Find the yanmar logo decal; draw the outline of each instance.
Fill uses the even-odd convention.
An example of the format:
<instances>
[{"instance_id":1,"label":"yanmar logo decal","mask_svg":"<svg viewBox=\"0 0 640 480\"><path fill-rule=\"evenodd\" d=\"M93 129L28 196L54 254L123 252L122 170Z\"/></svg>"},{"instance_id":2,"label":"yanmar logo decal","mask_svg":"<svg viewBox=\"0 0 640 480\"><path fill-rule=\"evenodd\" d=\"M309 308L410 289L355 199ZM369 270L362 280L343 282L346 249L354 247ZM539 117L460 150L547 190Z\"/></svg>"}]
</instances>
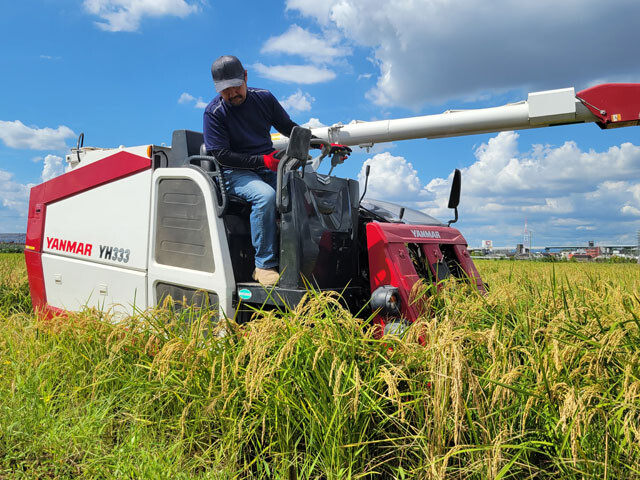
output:
<instances>
[{"instance_id":1,"label":"yanmar logo decal","mask_svg":"<svg viewBox=\"0 0 640 480\"><path fill-rule=\"evenodd\" d=\"M416 230L412 229L411 231L414 237L421 238L431 238L440 239L440 232L436 231L426 230Z\"/></svg>"},{"instance_id":2,"label":"yanmar logo decal","mask_svg":"<svg viewBox=\"0 0 640 480\"><path fill-rule=\"evenodd\" d=\"M86 256L91 256L91 253L93 245L89 243L85 243L68 240L61 239L53 237L46 237L47 244L47 248L53 250L57 250L63 252L78 254Z\"/></svg>"}]
</instances>

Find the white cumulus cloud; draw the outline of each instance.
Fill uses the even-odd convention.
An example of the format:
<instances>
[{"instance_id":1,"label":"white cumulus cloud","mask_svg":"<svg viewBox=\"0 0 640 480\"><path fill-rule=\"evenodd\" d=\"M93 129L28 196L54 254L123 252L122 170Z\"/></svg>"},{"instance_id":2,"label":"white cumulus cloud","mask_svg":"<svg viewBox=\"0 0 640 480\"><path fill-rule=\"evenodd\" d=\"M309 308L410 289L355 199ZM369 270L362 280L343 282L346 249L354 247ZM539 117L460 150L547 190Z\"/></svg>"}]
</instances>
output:
<instances>
[{"instance_id":1,"label":"white cumulus cloud","mask_svg":"<svg viewBox=\"0 0 640 480\"><path fill-rule=\"evenodd\" d=\"M102 21L95 22L98 27L105 31L114 32L125 31L130 32L138 30L142 19L147 16L157 18L167 16L172 16L183 18L200 10L199 5L181 0L84 0L83 5L86 11L101 18Z\"/></svg>"},{"instance_id":2,"label":"white cumulus cloud","mask_svg":"<svg viewBox=\"0 0 640 480\"><path fill-rule=\"evenodd\" d=\"M299 88L296 92L282 100L280 100L281 105L287 110L291 110L299 112L311 110L311 105L316 99L307 93L303 93Z\"/></svg>"},{"instance_id":3,"label":"white cumulus cloud","mask_svg":"<svg viewBox=\"0 0 640 480\"><path fill-rule=\"evenodd\" d=\"M62 125L55 129L48 127L42 128L25 126L20 120L10 121L0 121L0 138L8 147L21 149L44 150L65 150L68 148L65 141L68 138L73 138L77 135L68 127Z\"/></svg>"},{"instance_id":4,"label":"white cumulus cloud","mask_svg":"<svg viewBox=\"0 0 640 480\"><path fill-rule=\"evenodd\" d=\"M576 231L587 232L590 240L618 243L632 243L640 221L640 146L627 143L601 151L583 151L572 141L556 147L533 145L526 151L521 150L518 142L519 134L512 132L501 132L475 150L476 161L470 166L462 170L462 194L460 208L460 228L472 245L479 245L481 239L492 239L512 245L522 242L523 225L526 218L534 237L534 244L564 244L575 242ZM444 221L452 216L447 206L452 178L435 178L423 185L408 161L402 157L393 157L389 154L380 154L366 161L358 177L362 181L366 164L372 164L368 195L418 208Z\"/></svg>"},{"instance_id":5,"label":"white cumulus cloud","mask_svg":"<svg viewBox=\"0 0 640 480\"><path fill-rule=\"evenodd\" d=\"M621 213L624 215L629 215L635 217L640 217L640 209L631 205L624 205L621 209Z\"/></svg>"},{"instance_id":6,"label":"white cumulus cloud","mask_svg":"<svg viewBox=\"0 0 640 480\"><path fill-rule=\"evenodd\" d=\"M326 25L329 23L334 3L331 1L324 1L320 2L312 0L286 0L286 10L297 10L306 16L315 17L318 22L322 25Z\"/></svg>"},{"instance_id":7,"label":"white cumulus cloud","mask_svg":"<svg viewBox=\"0 0 640 480\"><path fill-rule=\"evenodd\" d=\"M306 128L311 128L309 129L327 127L327 125L323 124L318 118L312 117L308 120L308 121L301 125L302 126Z\"/></svg>"},{"instance_id":8,"label":"white cumulus cloud","mask_svg":"<svg viewBox=\"0 0 640 480\"><path fill-rule=\"evenodd\" d=\"M47 181L64 173L65 169L63 163L63 158L55 155L49 154L44 159L44 164L42 174L42 180Z\"/></svg>"},{"instance_id":9,"label":"white cumulus cloud","mask_svg":"<svg viewBox=\"0 0 640 480\"><path fill-rule=\"evenodd\" d=\"M362 186L364 185L366 167L370 165L370 171L367 190L367 197L385 200L395 199L399 201L406 200L415 201L417 196L421 193L422 184L414 167L404 157L394 156L387 152L377 154L364 162L363 167L357 178Z\"/></svg>"},{"instance_id":10,"label":"white cumulus cloud","mask_svg":"<svg viewBox=\"0 0 640 480\"><path fill-rule=\"evenodd\" d=\"M292 25L286 32L278 36L271 37L266 41L261 50L262 53L277 53L300 56L318 62L328 62L346 55L350 54L350 49L345 47L339 47L335 45L337 39L335 36L331 37L324 37L313 33L296 25Z\"/></svg>"},{"instance_id":11,"label":"white cumulus cloud","mask_svg":"<svg viewBox=\"0 0 640 480\"><path fill-rule=\"evenodd\" d=\"M183 92L180 96L178 100L178 104L193 104L194 108L202 109L206 108L207 104L201 97L195 97L187 92Z\"/></svg>"},{"instance_id":12,"label":"white cumulus cloud","mask_svg":"<svg viewBox=\"0 0 640 480\"><path fill-rule=\"evenodd\" d=\"M261 63L257 63L252 66L260 76L276 81L288 83L307 84L312 84L326 82L334 79L336 75L334 72L326 67L320 67L312 65L279 65L267 66Z\"/></svg>"},{"instance_id":13,"label":"white cumulus cloud","mask_svg":"<svg viewBox=\"0 0 640 480\"><path fill-rule=\"evenodd\" d=\"M376 86L368 93L368 98L380 105L399 105L414 108L451 99L476 100L490 94L518 89L532 91L571 86L582 88L599 81L622 81L638 76L640 64L629 60L638 57L638 46L633 42L620 42L620 31L635 31L640 13L640 2L633 0L606 2L599 0L540 0L533 2L515 2L511 0L494 0L489 7L483 0L446 1L440 0L329 0L320 3L314 0L286 0L286 7L314 20L324 29L337 29L347 43L370 49L374 66L378 69Z\"/></svg>"},{"instance_id":14,"label":"white cumulus cloud","mask_svg":"<svg viewBox=\"0 0 640 480\"><path fill-rule=\"evenodd\" d=\"M582 194L594 190L597 185L607 181L622 181L640 178L640 147L627 142L600 152L592 151L582 152L575 142L569 141L558 147L539 145L533 145L530 151L523 154L519 151L518 142L519 134L512 132L501 132L487 143L480 146L475 153L477 161L469 168L470 178L467 182L467 189L475 194L491 192L500 195L513 195L520 198L533 192L537 195L555 196L576 193Z\"/></svg>"},{"instance_id":15,"label":"white cumulus cloud","mask_svg":"<svg viewBox=\"0 0 640 480\"><path fill-rule=\"evenodd\" d=\"M178 102L180 104L184 104L192 102L196 100L195 97L188 93L184 92L179 96Z\"/></svg>"},{"instance_id":16,"label":"white cumulus cloud","mask_svg":"<svg viewBox=\"0 0 640 480\"><path fill-rule=\"evenodd\" d=\"M28 205L29 192L33 184L29 184L25 185L15 181L12 173L6 171L0 170L0 200L3 206L26 216Z\"/></svg>"}]
</instances>

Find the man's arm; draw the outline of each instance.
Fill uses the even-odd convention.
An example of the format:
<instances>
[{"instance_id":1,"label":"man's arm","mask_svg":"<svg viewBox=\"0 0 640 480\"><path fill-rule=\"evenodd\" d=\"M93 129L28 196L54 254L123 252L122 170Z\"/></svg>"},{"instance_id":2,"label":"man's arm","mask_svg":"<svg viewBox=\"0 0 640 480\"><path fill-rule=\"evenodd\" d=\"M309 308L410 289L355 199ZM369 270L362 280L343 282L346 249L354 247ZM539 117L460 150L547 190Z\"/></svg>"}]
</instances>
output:
<instances>
[{"instance_id":1,"label":"man's arm","mask_svg":"<svg viewBox=\"0 0 640 480\"><path fill-rule=\"evenodd\" d=\"M278 132L287 137L290 137L292 131L294 127L299 126L299 125L288 118L287 117L287 121L282 122L277 124L277 126L274 122L274 127Z\"/></svg>"},{"instance_id":2,"label":"man's arm","mask_svg":"<svg viewBox=\"0 0 640 480\"><path fill-rule=\"evenodd\" d=\"M207 152L213 154L221 165L231 168L250 169L260 168L265 166L263 155L253 155L234 152L227 148L223 149L217 149Z\"/></svg>"}]
</instances>

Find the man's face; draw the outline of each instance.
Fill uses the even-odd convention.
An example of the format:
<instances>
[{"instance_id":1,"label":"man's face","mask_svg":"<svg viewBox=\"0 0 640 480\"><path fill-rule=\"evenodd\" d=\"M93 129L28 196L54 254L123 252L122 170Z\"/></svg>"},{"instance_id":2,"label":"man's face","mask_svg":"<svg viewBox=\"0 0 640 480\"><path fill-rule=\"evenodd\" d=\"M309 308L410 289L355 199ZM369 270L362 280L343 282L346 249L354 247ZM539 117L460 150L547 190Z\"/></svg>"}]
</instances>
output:
<instances>
[{"instance_id":1,"label":"man's face","mask_svg":"<svg viewBox=\"0 0 640 480\"><path fill-rule=\"evenodd\" d=\"M221 97L222 96L223 100L235 106L242 104L245 101L247 93L247 75L246 70L244 76L244 81L242 85L237 87L230 87L225 89L220 92Z\"/></svg>"}]
</instances>

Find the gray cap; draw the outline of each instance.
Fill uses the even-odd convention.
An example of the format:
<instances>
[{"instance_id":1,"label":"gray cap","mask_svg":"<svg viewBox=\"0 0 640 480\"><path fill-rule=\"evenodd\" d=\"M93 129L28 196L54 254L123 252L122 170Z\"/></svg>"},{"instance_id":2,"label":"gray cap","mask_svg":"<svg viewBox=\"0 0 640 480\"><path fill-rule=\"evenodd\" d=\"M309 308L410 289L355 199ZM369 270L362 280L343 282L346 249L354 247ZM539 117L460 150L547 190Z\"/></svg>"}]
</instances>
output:
<instances>
[{"instance_id":1,"label":"gray cap","mask_svg":"<svg viewBox=\"0 0 640 480\"><path fill-rule=\"evenodd\" d=\"M240 87L244 82L244 75L245 71L238 57L225 55L220 57L214 61L211 67L211 72L217 93L230 87Z\"/></svg>"}]
</instances>

